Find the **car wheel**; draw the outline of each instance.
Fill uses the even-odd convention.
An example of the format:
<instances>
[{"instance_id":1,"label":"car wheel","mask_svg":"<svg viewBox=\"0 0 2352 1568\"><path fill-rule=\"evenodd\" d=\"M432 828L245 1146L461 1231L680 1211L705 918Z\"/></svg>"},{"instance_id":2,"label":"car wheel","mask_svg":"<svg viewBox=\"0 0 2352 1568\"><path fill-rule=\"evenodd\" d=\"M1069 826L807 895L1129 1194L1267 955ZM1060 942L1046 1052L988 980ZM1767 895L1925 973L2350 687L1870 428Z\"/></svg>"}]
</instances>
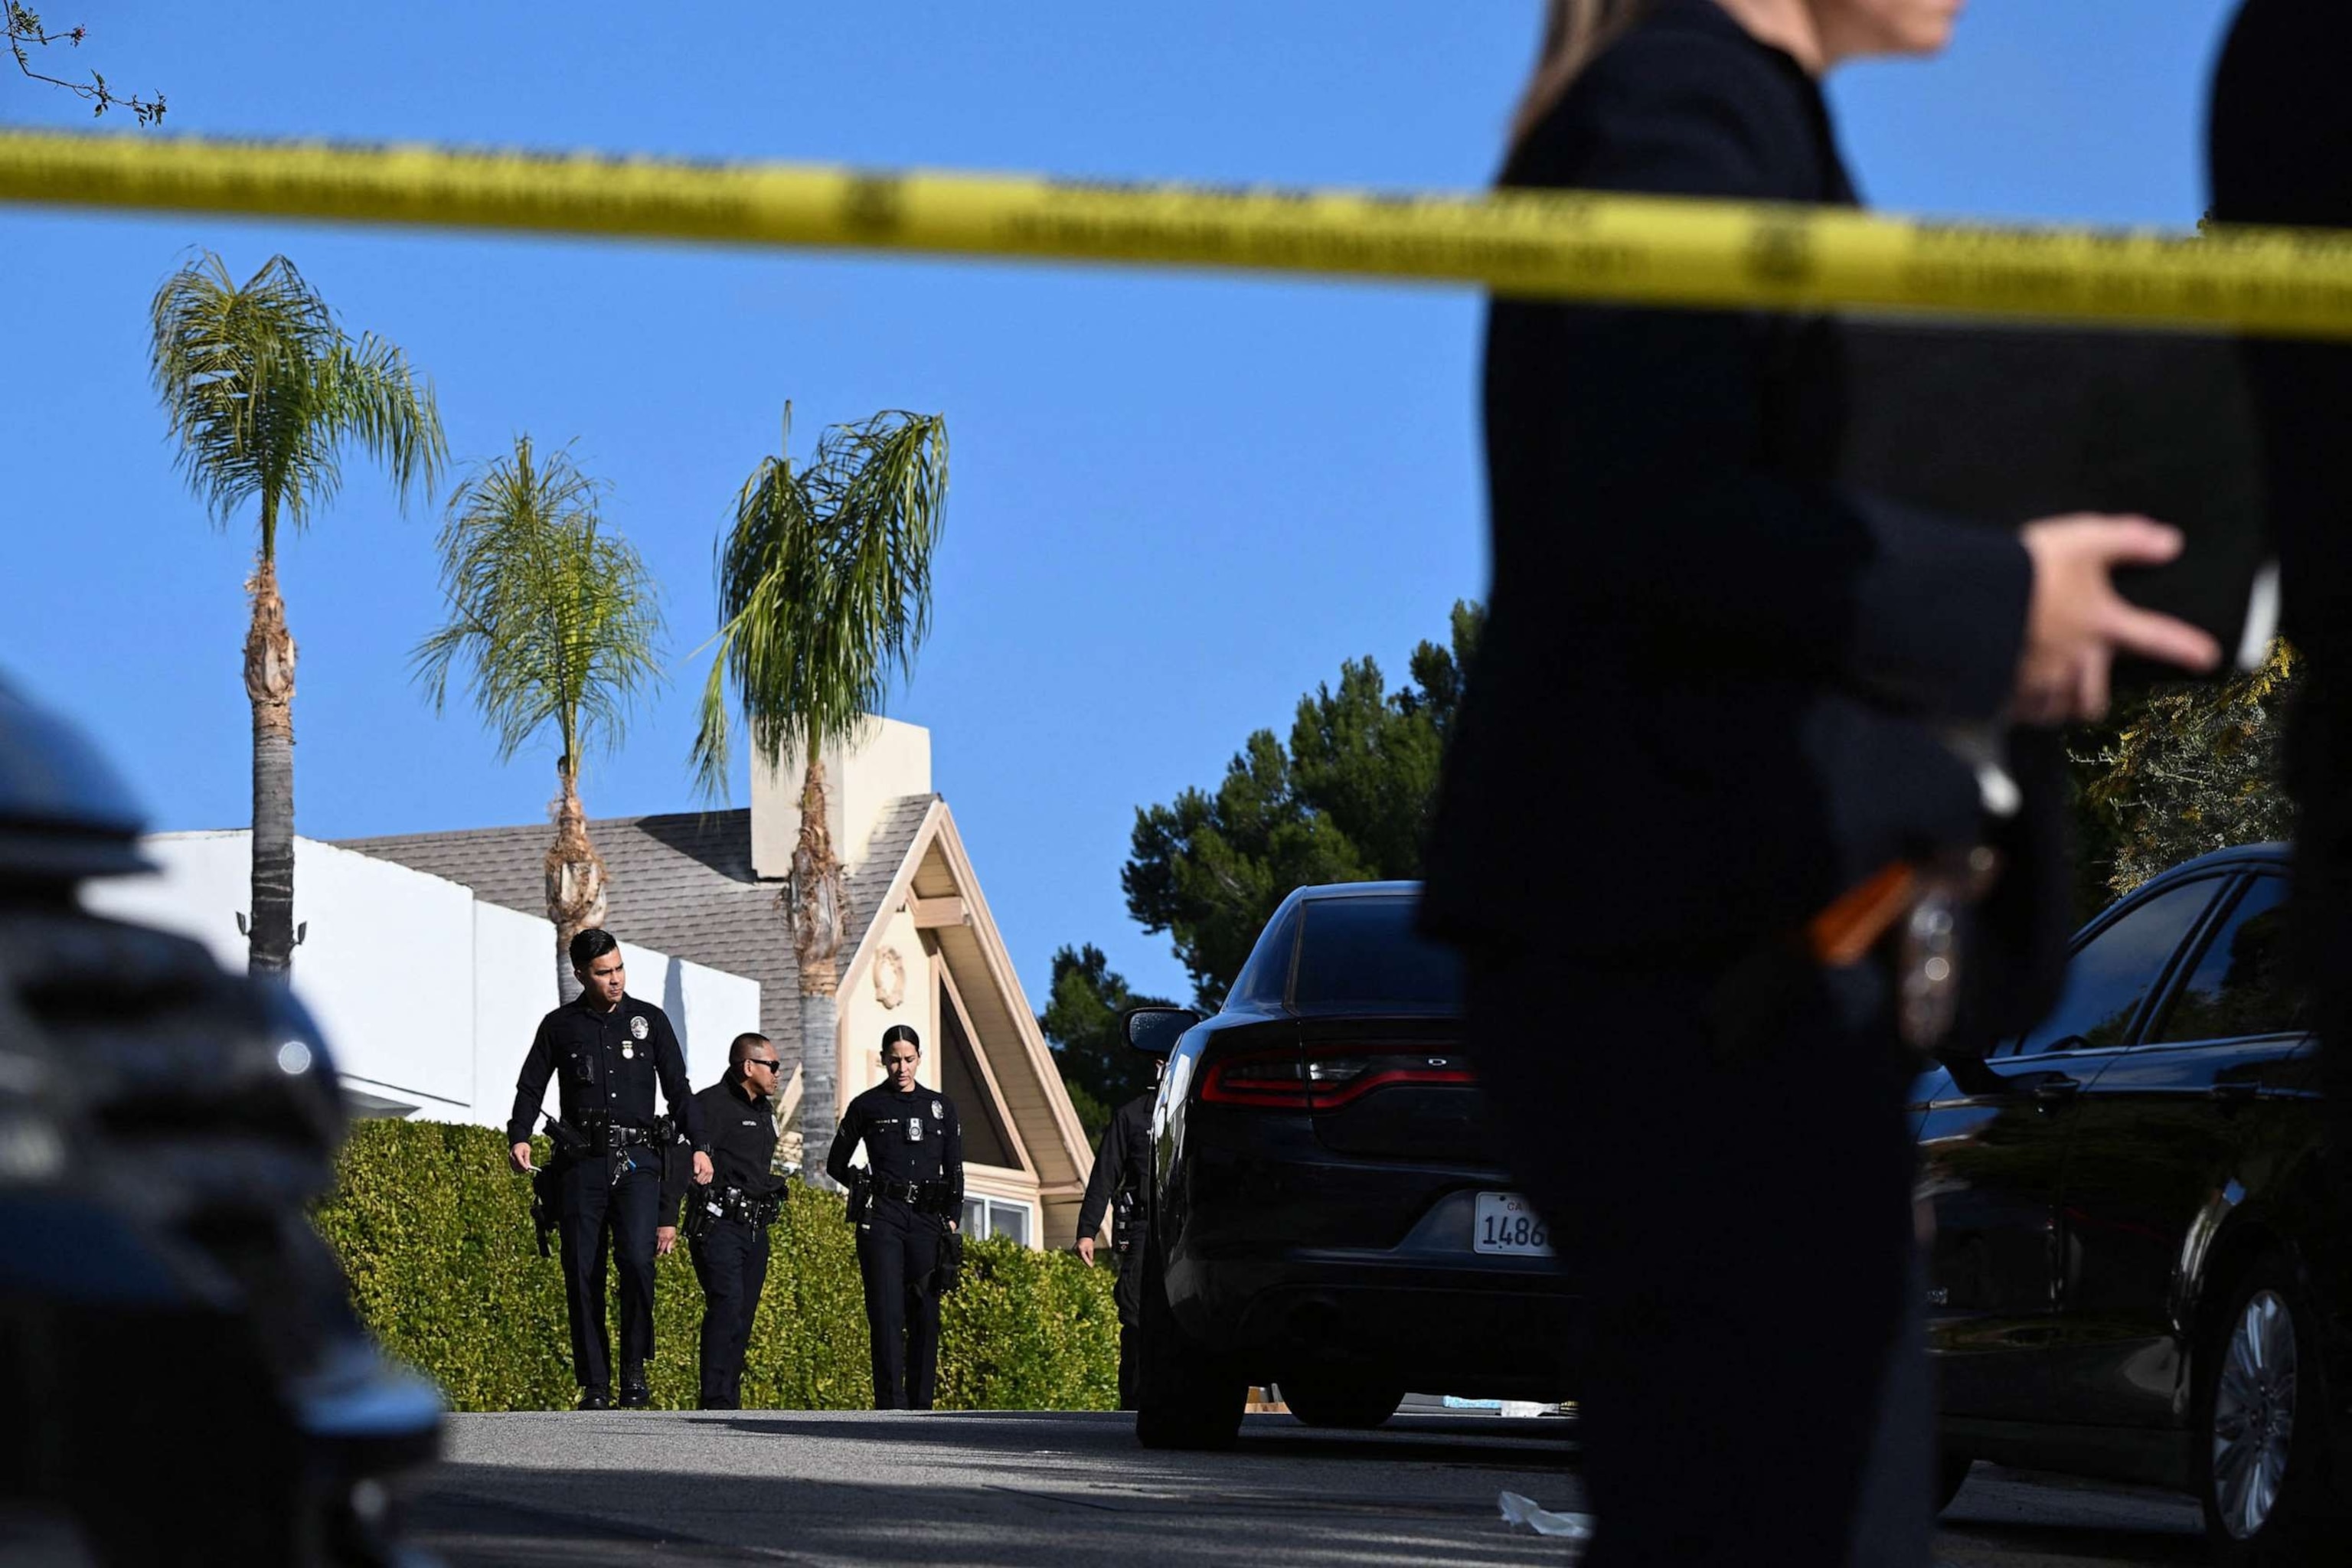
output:
<instances>
[{"instance_id":1,"label":"car wheel","mask_svg":"<svg viewBox=\"0 0 2352 1568\"><path fill-rule=\"evenodd\" d=\"M1974 1459L1958 1456L1950 1456L1939 1459L1933 1511L1938 1515L1950 1506L1966 1484L1973 1467Z\"/></svg>"},{"instance_id":2,"label":"car wheel","mask_svg":"<svg viewBox=\"0 0 2352 1568\"><path fill-rule=\"evenodd\" d=\"M1278 1384L1283 1399L1293 1415L1308 1426L1370 1431L1388 1422L1403 1399L1404 1390L1328 1380L1284 1378Z\"/></svg>"},{"instance_id":3,"label":"car wheel","mask_svg":"<svg viewBox=\"0 0 2352 1568\"><path fill-rule=\"evenodd\" d=\"M2205 1333L2198 1384L2195 1459L2209 1539L2217 1561L2235 1565L2299 1563L2315 1560L2330 1500L2331 1458L2327 1438L2328 1408L2316 1337L2317 1319L2287 1259L2275 1253L2263 1256L2240 1280Z\"/></svg>"},{"instance_id":4,"label":"car wheel","mask_svg":"<svg viewBox=\"0 0 2352 1568\"><path fill-rule=\"evenodd\" d=\"M1248 1397L1248 1378L1195 1342L1181 1327L1168 1303L1157 1247L1147 1243L1140 1283L1140 1337L1136 1434L1143 1447L1158 1449L1220 1449L1231 1447L1237 1436Z\"/></svg>"}]
</instances>

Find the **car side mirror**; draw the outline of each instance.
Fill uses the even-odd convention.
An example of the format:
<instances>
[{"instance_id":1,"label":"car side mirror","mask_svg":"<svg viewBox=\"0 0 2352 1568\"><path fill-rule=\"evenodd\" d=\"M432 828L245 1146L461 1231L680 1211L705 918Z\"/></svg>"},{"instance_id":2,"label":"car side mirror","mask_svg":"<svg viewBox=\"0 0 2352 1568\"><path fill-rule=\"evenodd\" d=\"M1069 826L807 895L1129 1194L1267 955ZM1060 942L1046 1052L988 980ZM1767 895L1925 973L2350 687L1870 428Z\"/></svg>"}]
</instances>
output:
<instances>
[{"instance_id":1,"label":"car side mirror","mask_svg":"<svg viewBox=\"0 0 2352 1568\"><path fill-rule=\"evenodd\" d=\"M1934 1059L1948 1070L1954 1083L1964 1094L1979 1097L2000 1093L2006 1086L2003 1079L1989 1068L1983 1057L1971 1051L1938 1049L1933 1053Z\"/></svg>"},{"instance_id":2,"label":"car side mirror","mask_svg":"<svg viewBox=\"0 0 2352 1568\"><path fill-rule=\"evenodd\" d=\"M1192 1009L1170 1005L1155 1005L1129 1008L1120 1015L1120 1027L1129 1047L1163 1062L1173 1051L1181 1035L1202 1020L1202 1015Z\"/></svg>"}]
</instances>

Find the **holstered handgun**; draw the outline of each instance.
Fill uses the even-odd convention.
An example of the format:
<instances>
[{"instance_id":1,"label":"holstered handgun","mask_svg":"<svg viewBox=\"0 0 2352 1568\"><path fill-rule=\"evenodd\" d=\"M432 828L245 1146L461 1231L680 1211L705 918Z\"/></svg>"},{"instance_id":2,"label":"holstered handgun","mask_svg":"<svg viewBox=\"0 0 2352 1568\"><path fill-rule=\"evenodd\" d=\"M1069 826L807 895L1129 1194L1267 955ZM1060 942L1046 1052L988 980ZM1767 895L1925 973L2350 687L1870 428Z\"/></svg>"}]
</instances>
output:
<instances>
[{"instance_id":1,"label":"holstered handgun","mask_svg":"<svg viewBox=\"0 0 2352 1568\"><path fill-rule=\"evenodd\" d=\"M706 1235L714 1220L721 1216L724 1210L723 1196L717 1184L688 1184L685 1203L682 1227L690 1239L699 1240Z\"/></svg>"},{"instance_id":2,"label":"holstered handgun","mask_svg":"<svg viewBox=\"0 0 2352 1568\"><path fill-rule=\"evenodd\" d=\"M929 1279L932 1294L941 1297L955 1290L960 1284L964 1254L964 1238L959 1231L943 1232L939 1240L935 1264Z\"/></svg>"},{"instance_id":3,"label":"holstered handgun","mask_svg":"<svg viewBox=\"0 0 2352 1568\"><path fill-rule=\"evenodd\" d=\"M869 1173L862 1170L853 1170L848 1185L846 1210L846 1218L854 1226L864 1224L873 1198L872 1180Z\"/></svg>"},{"instance_id":4,"label":"holstered handgun","mask_svg":"<svg viewBox=\"0 0 2352 1568\"><path fill-rule=\"evenodd\" d=\"M582 1132L551 1115L545 1119L545 1127L557 1153L566 1160L577 1160L586 1157L594 1152L590 1139Z\"/></svg>"},{"instance_id":5,"label":"holstered handgun","mask_svg":"<svg viewBox=\"0 0 2352 1568\"><path fill-rule=\"evenodd\" d=\"M552 1165L539 1167L530 1173L531 1197L529 1210L535 1228L539 1255L544 1259L551 1256L549 1236L557 1227L559 1217L557 1182Z\"/></svg>"}]
</instances>

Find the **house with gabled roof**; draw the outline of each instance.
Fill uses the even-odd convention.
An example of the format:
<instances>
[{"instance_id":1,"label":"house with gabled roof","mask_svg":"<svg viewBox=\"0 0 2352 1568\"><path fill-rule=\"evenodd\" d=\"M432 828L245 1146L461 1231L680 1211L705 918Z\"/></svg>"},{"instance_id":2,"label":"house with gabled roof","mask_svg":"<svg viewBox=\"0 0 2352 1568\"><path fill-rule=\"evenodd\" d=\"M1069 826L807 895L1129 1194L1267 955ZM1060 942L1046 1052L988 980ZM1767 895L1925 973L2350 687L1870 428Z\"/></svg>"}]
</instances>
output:
<instances>
[{"instance_id":1,"label":"house with gabled roof","mask_svg":"<svg viewBox=\"0 0 2352 1568\"><path fill-rule=\"evenodd\" d=\"M918 726L876 719L852 744L827 749L830 831L846 871L845 933L835 995L837 1026L832 1040L803 1039L798 974L783 890L800 826L800 762L756 771L748 807L593 821L589 834L609 871L607 927L625 942L758 984L760 1026L793 1067L785 1097L785 1158L798 1157L800 1089L811 1050L831 1052L840 1103L880 1081L877 1047L889 1025L912 1024L925 1043L921 1079L956 1100L966 1130L968 1234L1010 1236L1031 1247L1072 1236L1093 1154L1024 993L947 801L931 788L929 733ZM341 840L337 847L461 885L492 906L538 916L545 907L542 862L551 829L536 825Z\"/></svg>"}]
</instances>

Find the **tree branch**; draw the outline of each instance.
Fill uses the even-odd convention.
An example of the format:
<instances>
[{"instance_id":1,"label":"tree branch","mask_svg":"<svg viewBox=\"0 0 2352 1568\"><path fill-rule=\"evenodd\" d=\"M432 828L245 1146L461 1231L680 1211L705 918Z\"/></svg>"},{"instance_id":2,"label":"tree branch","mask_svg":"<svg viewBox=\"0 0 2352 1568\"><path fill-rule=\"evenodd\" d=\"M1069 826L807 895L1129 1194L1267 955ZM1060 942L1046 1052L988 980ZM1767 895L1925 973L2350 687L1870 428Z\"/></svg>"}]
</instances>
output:
<instances>
[{"instance_id":1,"label":"tree branch","mask_svg":"<svg viewBox=\"0 0 2352 1568\"><path fill-rule=\"evenodd\" d=\"M129 109L143 127L160 124L165 113L165 99L160 92L151 99L118 94L108 86L101 73L92 70L89 81L82 82L48 75L32 68L26 47L27 44L46 47L60 43L78 48L88 34L81 25L56 34L47 31L37 15L16 0L6 0L5 12L8 48L24 77L36 81L58 87L93 105L93 116L102 115L110 108Z\"/></svg>"}]
</instances>

